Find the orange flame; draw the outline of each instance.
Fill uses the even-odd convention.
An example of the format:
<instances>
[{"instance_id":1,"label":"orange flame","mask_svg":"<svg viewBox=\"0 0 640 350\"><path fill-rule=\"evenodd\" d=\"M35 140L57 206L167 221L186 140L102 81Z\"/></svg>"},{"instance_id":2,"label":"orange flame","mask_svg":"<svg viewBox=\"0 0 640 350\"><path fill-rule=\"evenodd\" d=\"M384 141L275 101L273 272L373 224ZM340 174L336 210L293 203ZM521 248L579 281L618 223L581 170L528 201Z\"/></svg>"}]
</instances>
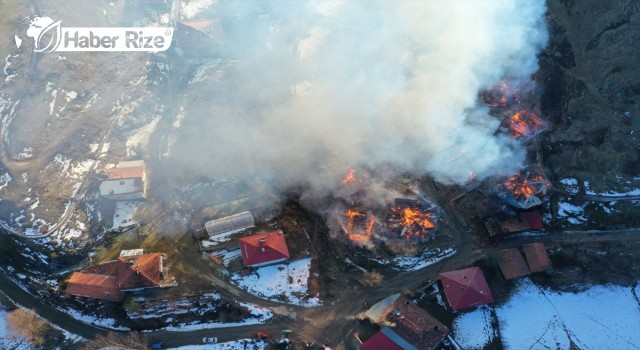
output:
<instances>
[{"instance_id":1,"label":"orange flame","mask_svg":"<svg viewBox=\"0 0 640 350\"><path fill-rule=\"evenodd\" d=\"M504 81L501 84L491 89L492 90L484 91L481 95L483 101L488 107L493 108L503 108L507 106L508 102L510 96L514 95L514 93Z\"/></svg>"},{"instance_id":2,"label":"orange flame","mask_svg":"<svg viewBox=\"0 0 640 350\"><path fill-rule=\"evenodd\" d=\"M504 184L507 189L512 192L514 196L518 199L527 198L538 194L544 191L549 188L548 182L542 176L538 175L530 179L524 179L520 173L516 173L516 174L508 179Z\"/></svg>"},{"instance_id":3,"label":"orange flame","mask_svg":"<svg viewBox=\"0 0 640 350\"><path fill-rule=\"evenodd\" d=\"M535 134L544 129L545 125L542 119L534 114L526 110L521 110L514 114L510 119L508 123L508 126L511 132L512 137L519 138L531 136Z\"/></svg>"},{"instance_id":4,"label":"orange flame","mask_svg":"<svg viewBox=\"0 0 640 350\"><path fill-rule=\"evenodd\" d=\"M356 182L355 169L350 169L346 175L341 182L344 185Z\"/></svg>"},{"instance_id":5,"label":"orange flame","mask_svg":"<svg viewBox=\"0 0 640 350\"><path fill-rule=\"evenodd\" d=\"M416 208L408 207L392 207L394 225L393 223L390 227L402 228L405 238L418 237L424 237L430 229L435 229L435 223L431 220L432 213L422 211Z\"/></svg>"},{"instance_id":6,"label":"orange flame","mask_svg":"<svg viewBox=\"0 0 640 350\"><path fill-rule=\"evenodd\" d=\"M363 217L366 215L353 209L348 209L345 214L347 222L344 228L346 234L348 239L352 241L361 243L366 242L371 238L373 229L375 225L375 216L369 216L368 218L367 225L363 232L354 232L354 221L359 217Z\"/></svg>"}]
</instances>

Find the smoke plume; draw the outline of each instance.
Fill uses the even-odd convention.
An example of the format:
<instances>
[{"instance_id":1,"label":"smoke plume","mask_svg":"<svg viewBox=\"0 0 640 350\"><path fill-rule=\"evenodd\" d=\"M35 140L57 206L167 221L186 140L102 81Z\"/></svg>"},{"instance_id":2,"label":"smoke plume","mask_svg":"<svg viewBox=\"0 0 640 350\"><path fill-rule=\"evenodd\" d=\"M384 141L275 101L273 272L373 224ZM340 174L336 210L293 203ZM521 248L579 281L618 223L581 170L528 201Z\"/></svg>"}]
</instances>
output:
<instances>
[{"instance_id":1,"label":"smoke plume","mask_svg":"<svg viewBox=\"0 0 640 350\"><path fill-rule=\"evenodd\" d=\"M211 177L226 176L249 180L258 179L279 189L302 185L313 193L326 194L333 190L350 168L371 170L382 167L430 175L441 183L465 183L471 176L480 179L494 175L510 175L520 167L524 157L524 150L507 136L495 134L499 123L478 100L479 92L505 77L527 82L538 67L536 55L547 40L544 0L529 1L484 1L280 2L256 3L238 2L218 4L214 12L223 20L224 34L221 54L232 63L222 76L200 93L201 98L189 103L185 125L190 135L175 143L171 159L186 171Z\"/></svg>"}]
</instances>

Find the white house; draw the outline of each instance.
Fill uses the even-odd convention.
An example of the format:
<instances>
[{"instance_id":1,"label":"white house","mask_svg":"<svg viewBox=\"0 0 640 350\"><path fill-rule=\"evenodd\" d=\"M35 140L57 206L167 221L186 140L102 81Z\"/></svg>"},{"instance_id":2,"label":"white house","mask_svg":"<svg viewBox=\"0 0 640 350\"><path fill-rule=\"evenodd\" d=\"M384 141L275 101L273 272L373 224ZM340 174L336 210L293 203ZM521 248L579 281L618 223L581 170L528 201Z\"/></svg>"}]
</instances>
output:
<instances>
[{"instance_id":1,"label":"white house","mask_svg":"<svg viewBox=\"0 0 640 350\"><path fill-rule=\"evenodd\" d=\"M141 159L136 161L131 161L119 162L115 167L102 169L102 173L107 177L100 183L100 195L105 198L116 200L132 200L143 199L146 197L147 185L146 173L144 163Z\"/></svg>"}]
</instances>

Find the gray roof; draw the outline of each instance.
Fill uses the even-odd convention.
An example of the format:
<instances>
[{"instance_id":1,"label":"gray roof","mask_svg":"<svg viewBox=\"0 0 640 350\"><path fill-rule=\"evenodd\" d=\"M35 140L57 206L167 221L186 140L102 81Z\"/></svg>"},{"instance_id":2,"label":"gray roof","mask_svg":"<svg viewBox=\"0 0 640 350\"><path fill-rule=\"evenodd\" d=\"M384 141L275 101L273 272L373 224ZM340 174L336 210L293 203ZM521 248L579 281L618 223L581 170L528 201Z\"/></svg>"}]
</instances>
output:
<instances>
[{"instance_id":1,"label":"gray roof","mask_svg":"<svg viewBox=\"0 0 640 350\"><path fill-rule=\"evenodd\" d=\"M255 226L254 219L251 213L246 211L234 215L210 221L205 223L205 228L207 232L211 237L218 234L250 228Z\"/></svg>"}]
</instances>

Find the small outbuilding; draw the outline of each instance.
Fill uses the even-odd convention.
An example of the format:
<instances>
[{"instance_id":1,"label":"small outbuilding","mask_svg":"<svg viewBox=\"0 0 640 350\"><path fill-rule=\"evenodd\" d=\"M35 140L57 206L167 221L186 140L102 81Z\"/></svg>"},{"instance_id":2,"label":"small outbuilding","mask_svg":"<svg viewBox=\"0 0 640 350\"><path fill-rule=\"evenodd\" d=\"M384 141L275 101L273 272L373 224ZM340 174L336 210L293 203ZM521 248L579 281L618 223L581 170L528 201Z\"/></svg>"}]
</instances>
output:
<instances>
[{"instance_id":1,"label":"small outbuilding","mask_svg":"<svg viewBox=\"0 0 640 350\"><path fill-rule=\"evenodd\" d=\"M531 273L525 261L520 252L517 248L511 248L509 249L504 249L499 251L496 256L500 269L503 275L507 280L528 275Z\"/></svg>"},{"instance_id":2,"label":"small outbuilding","mask_svg":"<svg viewBox=\"0 0 640 350\"><path fill-rule=\"evenodd\" d=\"M229 234L237 232L255 227L255 222L251 213L247 211L210 221L205 223L205 230L209 237L212 237L218 235Z\"/></svg>"},{"instance_id":3,"label":"small outbuilding","mask_svg":"<svg viewBox=\"0 0 640 350\"><path fill-rule=\"evenodd\" d=\"M494 302L493 296L482 271L478 266L465 269L440 273L440 280L449 304L454 310L458 310L484 304L490 304Z\"/></svg>"},{"instance_id":4,"label":"small outbuilding","mask_svg":"<svg viewBox=\"0 0 640 350\"><path fill-rule=\"evenodd\" d=\"M530 244L523 245L523 250L525 254L531 272L541 272L550 269L552 266L549 258L547 252L543 243L534 243Z\"/></svg>"},{"instance_id":5,"label":"small outbuilding","mask_svg":"<svg viewBox=\"0 0 640 350\"><path fill-rule=\"evenodd\" d=\"M542 217L540 213L532 212L522 212L516 218L512 218L505 220L501 221L500 228L502 233L513 233L525 231L543 231L543 221Z\"/></svg>"}]
</instances>

